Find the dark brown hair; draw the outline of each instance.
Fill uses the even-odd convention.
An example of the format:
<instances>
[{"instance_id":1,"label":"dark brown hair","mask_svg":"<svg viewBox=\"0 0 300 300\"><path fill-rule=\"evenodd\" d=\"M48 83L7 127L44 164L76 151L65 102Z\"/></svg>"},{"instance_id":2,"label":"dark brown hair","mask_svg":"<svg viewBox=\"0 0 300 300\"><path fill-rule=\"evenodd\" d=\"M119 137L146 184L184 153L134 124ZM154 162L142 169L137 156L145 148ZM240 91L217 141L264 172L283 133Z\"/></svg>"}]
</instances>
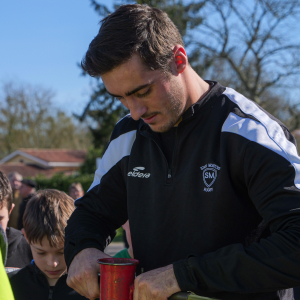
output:
<instances>
[{"instance_id":1,"label":"dark brown hair","mask_svg":"<svg viewBox=\"0 0 300 300\"><path fill-rule=\"evenodd\" d=\"M7 176L0 171L0 209L2 209L4 204L5 205L6 205L9 212L12 206L13 197L12 196L12 189L8 179Z\"/></svg>"},{"instance_id":2,"label":"dark brown hair","mask_svg":"<svg viewBox=\"0 0 300 300\"><path fill-rule=\"evenodd\" d=\"M148 68L153 70L160 69L166 72L170 72L169 64L173 54L173 49L176 44L183 45L182 38L178 30L167 14L157 8L153 8L146 5L133 4L129 5L122 5L113 13L109 15L101 21L102 24L98 34L90 44L86 55L81 64L84 71L93 76L100 76L112 70L130 59L134 53L138 53L144 63Z\"/></svg>"},{"instance_id":3,"label":"dark brown hair","mask_svg":"<svg viewBox=\"0 0 300 300\"><path fill-rule=\"evenodd\" d=\"M26 206L23 218L23 224L27 238L29 243L41 242L45 235L47 236L49 243L52 247L57 247L63 243L65 239L65 228L68 220L74 210L74 200L65 193L54 189L46 189L39 191L31 198Z\"/></svg>"}]
</instances>

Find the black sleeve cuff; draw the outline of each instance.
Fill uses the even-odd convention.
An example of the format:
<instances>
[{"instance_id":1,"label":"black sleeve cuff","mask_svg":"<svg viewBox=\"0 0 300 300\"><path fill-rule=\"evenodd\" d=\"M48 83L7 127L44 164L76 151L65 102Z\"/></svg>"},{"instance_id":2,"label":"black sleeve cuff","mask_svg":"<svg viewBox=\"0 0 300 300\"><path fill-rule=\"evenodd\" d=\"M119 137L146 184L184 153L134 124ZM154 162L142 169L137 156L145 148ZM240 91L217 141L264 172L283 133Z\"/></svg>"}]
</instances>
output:
<instances>
[{"instance_id":1,"label":"black sleeve cuff","mask_svg":"<svg viewBox=\"0 0 300 300\"><path fill-rule=\"evenodd\" d=\"M186 259L178 261L173 263L173 267L175 275L176 278L179 286L182 291L191 291L195 293L199 293L200 291L204 291L208 289L207 285L204 281L201 275L201 273L199 267L199 258L196 257L192 255L191 255L186 258Z\"/></svg>"}]
</instances>

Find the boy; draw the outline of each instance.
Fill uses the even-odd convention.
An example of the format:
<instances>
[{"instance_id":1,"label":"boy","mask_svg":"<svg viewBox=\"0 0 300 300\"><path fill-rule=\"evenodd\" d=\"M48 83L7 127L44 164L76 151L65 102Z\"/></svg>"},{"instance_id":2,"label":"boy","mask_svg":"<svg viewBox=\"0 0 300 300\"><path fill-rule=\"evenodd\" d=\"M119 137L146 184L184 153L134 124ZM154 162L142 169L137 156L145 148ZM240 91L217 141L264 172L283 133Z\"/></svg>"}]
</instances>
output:
<instances>
[{"instance_id":1,"label":"boy","mask_svg":"<svg viewBox=\"0 0 300 300\"><path fill-rule=\"evenodd\" d=\"M129 220L123 225L122 226L125 232L127 241L129 246L129 247L122 250L115 254L114 257L119 258L134 258L132 245L130 229L129 222Z\"/></svg>"},{"instance_id":2,"label":"boy","mask_svg":"<svg viewBox=\"0 0 300 300\"><path fill-rule=\"evenodd\" d=\"M8 244L6 267L11 267L22 268L31 262L32 256L30 248L21 231L15 229L11 227L7 227L8 222L12 211L14 207L12 193L12 189L9 182L8 178L0 171L0 223L7 236Z\"/></svg>"},{"instance_id":3,"label":"boy","mask_svg":"<svg viewBox=\"0 0 300 300\"><path fill-rule=\"evenodd\" d=\"M82 197L84 195L84 191L82 186L80 182L76 182L72 183L69 187L69 193L70 197L71 197L75 200Z\"/></svg>"},{"instance_id":4,"label":"boy","mask_svg":"<svg viewBox=\"0 0 300 300\"><path fill-rule=\"evenodd\" d=\"M24 212L23 223L24 227L22 231L28 242L32 251L34 262L28 265L24 268L14 273L11 279L11 284L16 300L20 300L33 299L37 300L41 299L60 299L69 300L67 299L81 300L86 299L67 286L66 282L67 274L66 275L67 267L64 258L64 242L65 236L64 231L68 220L74 209L74 201L66 194L57 190L48 189L37 192L29 201Z\"/></svg>"}]
</instances>

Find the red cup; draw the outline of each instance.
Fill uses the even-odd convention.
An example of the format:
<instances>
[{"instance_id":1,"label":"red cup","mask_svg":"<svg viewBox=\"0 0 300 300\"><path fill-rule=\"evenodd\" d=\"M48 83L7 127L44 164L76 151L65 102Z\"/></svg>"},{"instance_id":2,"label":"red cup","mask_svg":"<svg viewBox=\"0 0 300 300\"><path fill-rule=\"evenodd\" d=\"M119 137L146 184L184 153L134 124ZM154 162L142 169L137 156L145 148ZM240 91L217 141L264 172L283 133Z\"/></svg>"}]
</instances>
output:
<instances>
[{"instance_id":1,"label":"red cup","mask_svg":"<svg viewBox=\"0 0 300 300\"><path fill-rule=\"evenodd\" d=\"M97 261L100 265L100 300L132 300L133 296L135 273L136 265L140 262L134 259L120 258L104 258Z\"/></svg>"}]
</instances>

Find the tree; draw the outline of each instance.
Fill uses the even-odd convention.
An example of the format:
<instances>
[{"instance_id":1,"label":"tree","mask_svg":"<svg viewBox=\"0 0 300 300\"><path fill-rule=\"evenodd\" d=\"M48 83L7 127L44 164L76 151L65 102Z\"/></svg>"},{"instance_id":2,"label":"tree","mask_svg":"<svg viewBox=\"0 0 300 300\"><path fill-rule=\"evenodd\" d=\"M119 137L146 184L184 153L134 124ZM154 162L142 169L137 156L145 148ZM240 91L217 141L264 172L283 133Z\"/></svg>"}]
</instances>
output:
<instances>
[{"instance_id":1,"label":"tree","mask_svg":"<svg viewBox=\"0 0 300 300\"><path fill-rule=\"evenodd\" d=\"M54 108L51 101L53 97L53 91L37 86L35 87L28 85L10 82L3 85L3 96L0 100L1 104L0 113L0 156L2 157L10 153L18 148L61 148L84 149L90 145L91 141L88 129L84 124L76 124L74 120L66 115L61 111Z\"/></svg>"},{"instance_id":2,"label":"tree","mask_svg":"<svg viewBox=\"0 0 300 300\"><path fill-rule=\"evenodd\" d=\"M286 121L292 130L300 126L299 117L299 102L289 102L289 92L297 86L299 90L300 58L299 54L300 46L300 40L295 38L299 29L298 20L300 13L300 2L296 0L257 0L249 1L227 0L207 0L202 12L207 18L198 26L197 38L194 37L190 45L192 48L191 55L200 59L204 55L211 58L212 63L211 67L203 72L208 77L216 77L220 81L236 89L262 106L270 106L269 102L275 99L275 103L279 104L277 116ZM276 101L283 96L283 101ZM284 108L284 114L281 113Z\"/></svg>"}]
</instances>

